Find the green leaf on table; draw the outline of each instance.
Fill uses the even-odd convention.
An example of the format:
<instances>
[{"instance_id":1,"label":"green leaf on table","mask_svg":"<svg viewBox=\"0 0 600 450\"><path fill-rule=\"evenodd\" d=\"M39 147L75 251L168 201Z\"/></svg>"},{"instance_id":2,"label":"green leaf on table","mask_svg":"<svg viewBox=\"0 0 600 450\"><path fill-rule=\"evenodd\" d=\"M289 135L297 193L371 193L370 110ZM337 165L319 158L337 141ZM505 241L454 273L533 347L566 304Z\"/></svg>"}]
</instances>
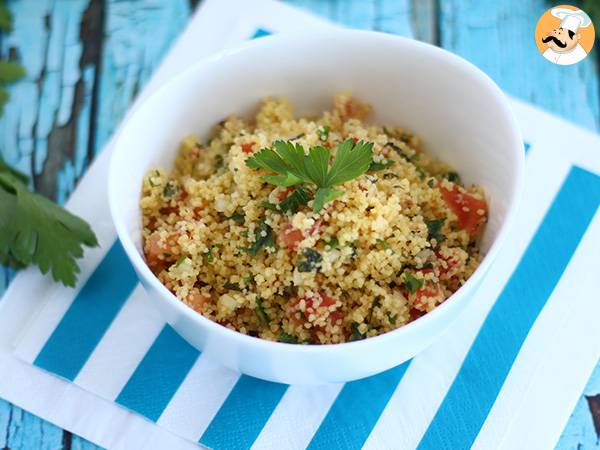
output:
<instances>
[{"instance_id":1,"label":"green leaf on table","mask_svg":"<svg viewBox=\"0 0 600 450\"><path fill-rule=\"evenodd\" d=\"M25 75L25 70L21 64L11 61L0 61L0 83L11 83L16 81L21 78Z\"/></svg>"},{"instance_id":2,"label":"green leaf on table","mask_svg":"<svg viewBox=\"0 0 600 450\"><path fill-rule=\"evenodd\" d=\"M18 177L9 171L0 171L0 210L2 214L0 220L0 260L16 267L23 267L33 264L37 265L42 273L51 273L55 281L59 281L68 286L74 286L79 269L76 259L83 256L83 245L91 247L99 245L94 232L86 222L38 194L30 192Z\"/></svg>"},{"instance_id":3,"label":"green leaf on table","mask_svg":"<svg viewBox=\"0 0 600 450\"><path fill-rule=\"evenodd\" d=\"M6 5L3 0L0 4L0 30L8 33L12 31L12 14Z\"/></svg>"}]
</instances>

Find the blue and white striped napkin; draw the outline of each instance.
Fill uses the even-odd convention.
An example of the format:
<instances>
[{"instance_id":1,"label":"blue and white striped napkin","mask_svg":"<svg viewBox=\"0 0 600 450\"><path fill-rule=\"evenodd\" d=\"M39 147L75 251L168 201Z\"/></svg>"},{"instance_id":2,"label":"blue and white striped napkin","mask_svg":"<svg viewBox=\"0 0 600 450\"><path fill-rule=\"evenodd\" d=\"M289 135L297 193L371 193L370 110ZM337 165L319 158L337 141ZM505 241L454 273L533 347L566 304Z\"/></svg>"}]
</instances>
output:
<instances>
[{"instance_id":1,"label":"blue and white striped napkin","mask_svg":"<svg viewBox=\"0 0 600 450\"><path fill-rule=\"evenodd\" d=\"M17 278L4 300L0 325L0 340L11 338L20 364L4 357L21 374L46 386L35 400L27 388L34 384L14 376L0 385L0 394L71 430L110 448L152 448L205 446L216 449L387 448L453 449L470 448L553 448L600 355L599 303L593 294L600 291L597 255L600 251L600 138L529 106L512 101L526 140L526 185L521 210L511 238L479 289L476 301L442 339L410 361L381 374L351 383L319 386L290 386L267 382L233 372L208 359L178 336L145 301L144 293L117 240L110 220L105 193L97 187L106 180L108 149L90 169L70 200L69 207L95 225L102 247L86 253L80 285L74 290L64 289L28 270ZM268 32L329 25L269 0L249 6L233 1L204 3L165 63L183 67L187 47L205 54L217 50L215 35L225 46ZM24 323L23 312L17 315L15 305L26 296L35 297L35 308L30 298L29 319L17 336L1 329L15 315ZM61 386L60 402L47 391L49 386ZM163 68L158 79L173 72ZM198 51L198 43L211 42ZM104 400L92 400L91 394Z\"/></svg>"}]
</instances>

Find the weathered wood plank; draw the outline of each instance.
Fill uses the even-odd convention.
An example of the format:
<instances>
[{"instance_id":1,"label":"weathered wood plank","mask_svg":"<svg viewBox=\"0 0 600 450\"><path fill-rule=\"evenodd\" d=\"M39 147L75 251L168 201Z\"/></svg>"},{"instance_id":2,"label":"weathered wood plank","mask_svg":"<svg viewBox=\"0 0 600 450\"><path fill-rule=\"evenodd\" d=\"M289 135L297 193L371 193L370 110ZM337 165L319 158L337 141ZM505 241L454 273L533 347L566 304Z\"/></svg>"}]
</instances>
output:
<instances>
[{"instance_id":1,"label":"weathered wood plank","mask_svg":"<svg viewBox=\"0 0 600 450\"><path fill-rule=\"evenodd\" d=\"M598 79L595 63L591 57L574 66L559 66L551 64L540 55L536 47L533 34L538 18L550 6L545 0L534 0L527 2L516 0L497 1L491 0L474 1L460 0L440 1L440 42L442 46L464 57L478 66L495 80L507 93L546 109L589 129L596 130L600 125L600 101Z\"/></svg>"},{"instance_id":2,"label":"weathered wood plank","mask_svg":"<svg viewBox=\"0 0 600 450\"><path fill-rule=\"evenodd\" d=\"M191 12L187 0L158 1L50 0L24 0L9 3L15 19L13 32L1 41L0 52L4 58L10 54L24 63L27 73L26 79L10 88L11 100L0 120L0 150L7 161L32 177L32 184L36 190L61 203L65 201L87 166L106 141L141 87L146 81L174 39L180 32ZM5 402L0 402L0 448L7 447L14 449L76 448L89 450L99 448L84 440L61 430ZM0 297L8 284L12 272L0 268ZM100 87L100 67L103 83Z\"/></svg>"},{"instance_id":3,"label":"weathered wood plank","mask_svg":"<svg viewBox=\"0 0 600 450\"><path fill-rule=\"evenodd\" d=\"M55 450L63 448L63 433L61 429L54 426L49 423L5 402L0 399L0 448L14 450L30 450L34 449L47 450Z\"/></svg>"},{"instance_id":4,"label":"weathered wood plank","mask_svg":"<svg viewBox=\"0 0 600 450\"><path fill-rule=\"evenodd\" d=\"M94 152L98 152L108 140L141 87L145 84L175 38L180 34L191 12L188 0L157 1L153 0L132 0L124 1L108 0L106 5L107 13L105 31L106 38L104 44L101 64L100 103L97 120L97 134L94 144Z\"/></svg>"}]
</instances>

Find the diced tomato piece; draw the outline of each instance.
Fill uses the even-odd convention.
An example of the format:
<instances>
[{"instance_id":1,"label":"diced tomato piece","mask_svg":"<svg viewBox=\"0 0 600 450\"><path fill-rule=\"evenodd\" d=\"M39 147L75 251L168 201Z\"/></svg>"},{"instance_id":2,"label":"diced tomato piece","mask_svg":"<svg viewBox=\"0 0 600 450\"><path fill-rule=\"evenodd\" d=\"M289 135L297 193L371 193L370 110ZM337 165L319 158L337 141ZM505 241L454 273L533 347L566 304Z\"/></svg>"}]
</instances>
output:
<instances>
[{"instance_id":1,"label":"diced tomato piece","mask_svg":"<svg viewBox=\"0 0 600 450\"><path fill-rule=\"evenodd\" d=\"M291 224L287 224L283 229L280 235L280 238L289 249L295 251L298 245L298 243L304 240L304 236L301 230L294 228Z\"/></svg>"},{"instance_id":2,"label":"diced tomato piece","mask_svg":"<svg viewBox=\"0 0 600 450\"><path fill-rule=\"evenodd\" d=\"M193 292L188 295L188 302L191 307L196 311L201 312L206 304L210 303L211 299L209 296L202 294L198 292Z\"/></svg>"},{"instance_id":3,"label":"diced tomato piece","mask_svg":"<svg viewBox=\"0 0 600 450\"><path fill-rule=\"evenodd\" d=\"M438 184L438 187L445 201L456 215L460 226L472 236L477 235L481 225L486 222L487 210L487 203L483 200L478 199L457 186L453 186L451 190ZM483 210L483 214L479 213Z\"/></svg>"},{"instance_id":4,"label":"diced tomato piece","mask_svg":"<svg viewBox=\"0 0 600 450\"><path fill-rule=\"evenodd\" d=\"M284 243L290 250L294 251L298 248L298 243L305 239L304 233L300 230L294 227L289 223L284 226L282 231L280 234L280 238ZM321 224L321 220L317 220L309 229L307 232L310 236L314 235L315 233L319 233Z\"/></svg>"},{"instance_id":5,"label":"diced tomato piece","mask_svg":"<svg viewBox=\"0 0 600 450\"><path fill-rule=\"evenodd\" d=\"M413 294L409 295L413 298L413 307L420 311L426 312L430 310L435 306L443 302L445 300L442 288L438 285L434 285L431 281L426 281L424 285ZM433 301L433 305L431 305L432 299Z\"/></svg>"},{"instance_id":6,"label":"diced tomato piece","mask_svg":"<svg viewBox=\"0 0 600 450\"><path fill-rule=\"evenodd\" d=\"M411 322L421 317L426 314L426 313L415 308L411 308L409 311L409 321Z\"/></svg>"},{"instance_id":7,"label":"diced tomato piece","mask_svg":"<svg viewBox=\"0 0 600 450\"><path fill-rule=\"evenodd\" d=\"M451 256L445 258L440 252L436 252L437 258L446 264L437 264L440 273L444 275L448 274L448 273L453 271L457 268L460 263L459 261Z\"/></svg>"},{"instance_id":8,"label":"diced tomato piece","mask_svg":"<svg viewBox=\"0 0 600 450\"><path fill-rule=\"evenodd\" d=\"M241 145L242 150L243 152L248 154L253 152L254 143L252 142L250 143L245 143Z\"/></svg>"},{"instance_id":9,"label":"diced tomato piece","mask_svg":"<svg viewBox=\"0 0 600 450\"><path fill-rule=\"evenodd\" d=\"M295 189L294 188L293 186L289 186L284 190L278 193L277 196L277 197L280 202L286 199L290 193L291 192Z\"/></svg>"}]
</instances>

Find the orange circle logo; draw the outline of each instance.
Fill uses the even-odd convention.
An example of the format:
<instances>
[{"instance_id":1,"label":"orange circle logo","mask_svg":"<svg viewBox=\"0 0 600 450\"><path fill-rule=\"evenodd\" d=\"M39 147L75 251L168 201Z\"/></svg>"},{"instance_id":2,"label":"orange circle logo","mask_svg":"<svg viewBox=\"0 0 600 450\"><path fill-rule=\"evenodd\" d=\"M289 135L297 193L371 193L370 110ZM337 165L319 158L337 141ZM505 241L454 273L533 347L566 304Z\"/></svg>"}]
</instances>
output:
<instances>
[{"instance_id":1,"label":"orange circle logo","mask_svg":"<svg viewBox=\"0 0 600 450\"><path fill-rule=\"evenodd\" d=\"M582 10L576 7L568 5L560 5L549 9L540 17L535 30L535 41L539 51L550 62L560 65L571 65L583 60L590 52L594 44L595 34L594 27L588 15Z\"/></svg>"}]
</instances>

